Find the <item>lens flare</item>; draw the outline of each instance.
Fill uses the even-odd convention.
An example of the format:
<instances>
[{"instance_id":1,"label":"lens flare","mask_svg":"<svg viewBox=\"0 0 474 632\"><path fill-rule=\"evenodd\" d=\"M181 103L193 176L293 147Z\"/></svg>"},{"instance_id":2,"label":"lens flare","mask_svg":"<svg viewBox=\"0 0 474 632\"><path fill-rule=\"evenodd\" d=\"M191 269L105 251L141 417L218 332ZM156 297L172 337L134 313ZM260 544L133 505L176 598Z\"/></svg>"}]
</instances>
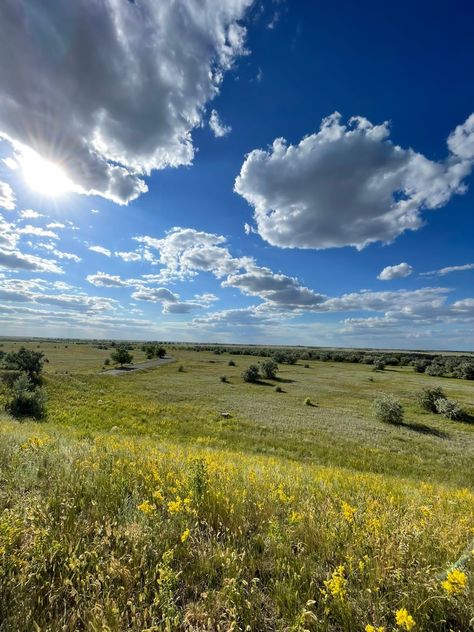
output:
<instances>
[{"instance_id":1,"label":"lens flare","mask_svg":"<svg viewBox=\"0 0 474 632\"><path fill-rule=\"evenodd\" d=\"M22 151L21 157L17 158L25 180L30 188L46 196L55 197L73 189L74 185L61 166L50 161L42 157L37 153L31 150Z\"/></svg>"}]
</instances>

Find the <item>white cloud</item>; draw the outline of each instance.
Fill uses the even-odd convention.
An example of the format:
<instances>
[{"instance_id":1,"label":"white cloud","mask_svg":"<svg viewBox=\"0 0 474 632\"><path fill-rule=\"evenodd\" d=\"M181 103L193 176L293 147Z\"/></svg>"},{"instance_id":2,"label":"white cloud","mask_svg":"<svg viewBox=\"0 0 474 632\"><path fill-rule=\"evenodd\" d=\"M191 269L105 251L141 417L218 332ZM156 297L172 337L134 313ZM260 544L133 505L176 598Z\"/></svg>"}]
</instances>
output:
<instances>
[{"instance_id":1,"label":"white cloud","mask_svg":"<svg viewBox=\"0 0 474 632\"><path fill-rule=\"evenodd\" d=\"M14 51L16 63L0 65L0 135L12 141L20 162L25 146L63 167L77 192L100 195L119 203L127 203L148 189L140 176L153 170L191 164L194 154L191 131L201 124L205 107L217 94L224 75L238 56L244 54L245 28L239 23L253 0L160 0L91 2L84 0L62 3L60 8L44 4L39 11L29 4L4 0L0 25L0 56L6 60Z\"/></svg>"},{"instance_id":2,"label":"white cloud","mask_svg":"<svg viewBox=\"0 0 474 632\"><path fill-rule=\"evenodd\" d=\"M453 154L467 160L472 160L474 157L474 114L473 112L463 124L457 126L453 132L450 135L448 139L448 147Z\"/></svg>"},{"instance_id":3,"label":"white cloud","mask_svg":"<svg viewBox=\"0 0 474 632\"><path fill-rule=\"evenodd\" d=\"M65 224L60 222L55 221L47 224L47 228L51 228L50 229L54 228L58 228L62 229L66 228L66 226Z\"/></svg>"},{"instance_id":4,"label":"white cloud","mask_svg":"<svg viewBox=\"0 0 474 632\"><path fill-rule=\"evenodd\" d=\"M389 242L407 230L416 230L424 224L420 213L424 209L432 209L445 205L453 194L464 192L463 178L471 171L473 157L470 153L471 136L455 131L448 141L452 153L442 162L434 162L410 149L404 149L389 142L389 124L373 125L364 117L352 117L347 124L342 124L340 114L336 113L323 120L319 132L305 137L296 145L290 145L282 138L277 138L269 150L254 150L246 157L235 183L235 191L244 197L254 208L258 232L270 244L281 247L313 248L320 249L333 247L352 246L360 249L375 241Z\"/></svg>"},{"instance_id":5,"label":"white cloud","mask_svg":"<svg viewBox=\"0 0 474 632\"><path fill-rule=\"evenodd\" d=\"M165 288L154 288L142 287L133 292L132 299L152 302L178 302L180 296Z\"/></svg>"},{"instance_id":6,"label":"white cloud","mask_svg":"<svg viewBox=\"0 0 474 632\"><path fill-rule=\"evenodd\" d=\"M32 255L23 253L15 249L5 249L0 247L0 267L16 270L22 270L40 272L46 272L58 274L62 274L63 270L53 261L48 260Z\"/></svg>"},{"instance_id":7,"label":"white cloud","mask_svg":"<svg viewBox=\"0 0 474 632\"><path fill-rule=\"evenodd\" d=\"M98 245L94 245L88 247L89 250L103 255L109 257L110 257L112 253L111 252L110 250L102 246Z\"/></svg>"},{"instance_id":8,"label":"white cloud","mask_svg":"<svg viewBox=\"0 0 474 632\"><path fill-rule=\"evenodd\" d=\"M136 284L134 280L123 280L120 276L116 275L112 275L104 272L98 272L95 274L86 276L86 280L93 285L100 287L125 287Z\"/></svg>"},{"instance_id":9,"label":"white cloud","mask_svg":"<svg viewBox=\"0 0 474 632\"><path fill-rule=\"evenodd\" d=\"M58 240L59 236L54 232L50 230L46 230L40 227L34 226L29 224L24 227L17 230L18 234L33 235L33 236L42 237Z\"/></svg>"},{"instance_id":10,"label":"white cloud","mask_svg":"<svg viewBox=\"0 0 474 632\"><path fill-rule=\"evenodd\" d=\"M133 262L140 261L142 258L141 254L137 252L133 251L127 252L117 252L117 250L114 254L121 259L126 262Z\"/></svg>"},{"instance_id":11,"label":"white cloud","mask_svg":"<svg viewBox=\"0 0 474 632\"><path fill-rule=\"evenodd\" d=\"M73 253L65 252L57 249L53 243L40 243L36 244L36 248L41 248L50 252L60 259L68 260L73 262L78 263L82 260L79 256Z\"/></svg>"},{"instance_id":12,"label":"white cloud","mask_svg":"<svg viewBox=\"0 0 474 632\"><path fill-rule=\"evenodd\" d=\"M42 215L42 214L34 210L30 209L24 209L26 210L21 210L19 213L19 217L23 219L36 219L43 216Z\"/></svg>"},{"instance_id":13,"label":"white cloud","mask_svg":"<svg viewBox=\"0 0 474 632\"><path fill-rule=\"evenodd\" d=\"M377 277L380 280L391 280L395 279L404 278L412 274L413 270L412 266L405 262L400 263L400 264L392 266L388 266L383 269Z\"/></svg>"},{"instance_id":14,"label":"white cloud","mask_svg":"<svg viewBox=\"0 0 474 632\"><path fill-rule=\"evenodd\" d=\"M12 189L8 183L0 181L0 208L3 208L7 210L15 210L15 195Z\"/></svg>"},{"instance_id":15,"label":"white cloud","mask_svg":"<svg viewBox=\"0 0 474 632\"><path fill-rule=\"evenodd\" d=\"M474 270L474 263L469 263L467 264L459 265L443 267L443 268L431 271L420 273L420 276L444 276L453 272L463 271Z\"/></svg>"},{"instance_id":16,"label":"white cloud","mask_svg":"<svg viewBox=\"0 0 474 632\"><path fill-rule=\"evenodd\" d=\"M231 126L227 126L224 124L222 122L217 111L213 109L210 116L209 122L209 126L214 134L215 137L218 138L223 137L227 135L231 132L232 128Z\"/></svg>"}]
</instances>

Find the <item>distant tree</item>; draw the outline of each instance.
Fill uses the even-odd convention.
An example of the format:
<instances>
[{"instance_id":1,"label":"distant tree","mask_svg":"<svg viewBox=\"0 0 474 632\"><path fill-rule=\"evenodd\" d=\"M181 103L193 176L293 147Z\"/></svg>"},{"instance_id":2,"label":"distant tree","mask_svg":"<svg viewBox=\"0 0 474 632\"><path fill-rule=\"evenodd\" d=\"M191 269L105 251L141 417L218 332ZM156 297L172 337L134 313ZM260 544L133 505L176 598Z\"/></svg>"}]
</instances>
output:
<instances>
[{"instance_id":1,"label":"distant tree","mask_svg":"<svg viewBox=\"0 0 474 632\"><path fill-rule=\"evenodd\" d=\"M247 369L242 372L242 377L245 382L254 383L258 381L260 377L259 369L257 365L251 364Z\"/></svg>"},{"instance_id":2,"label":"distant tree","mask_svg":"<svg viewBox=\"0 0 474 632\"><path fill-rule=\"evenodd\" d=\"M278 364L272 359L266 359L268 360L263 361L260 366L263 377L269 379L275 379L278 368Z\"/></svg>"},{"instance_id":3,"label":"distant tree","mask_svg":"<svg viewBox=\"0 0 474 632\"><path fill-rule=\"evenodd\" d=\"M385 362L381 359L375 359L373 365L373 370L376 371L383 371L385 368Z\"/></svg>"},{"instance_id":4,"label":"distant tree","mask_svg":"<svg viewBox=\"0 0 474 632\"><path fill-rule=\"evenodd\" d=\"M111 357L112 361L121 365L122 368L124 364L130 364L133 359L133 355L129 353L128 348L124 345L117 345L117 346L114 352L112 352Z\"/></svg>"},{"instance_id":5,"label":"distant tree","mask_svg":"<svg viewBox=\"0 0 474 632\"><path fill-rule=\"evenodd\" d=\"M467 380L474 380L474 363L467 361L468 362L463 362L456 367L454 371L454 375L459 378Z\"/></svg>"},{"instance_id":6,"label":"distant tree","mask_svg":"<svg viewBox=\"0 0 474 632\"><path fill-rule=\"evenodd\" d=\"M10 370L17 370L25 373L31 382L36 384L40 382L40 378L43 367L44 359L44 354L40 352L29 350L22 346L17 352L11 352L6 355L4 361L5 367Z\"/></svg>"}]
</instances>

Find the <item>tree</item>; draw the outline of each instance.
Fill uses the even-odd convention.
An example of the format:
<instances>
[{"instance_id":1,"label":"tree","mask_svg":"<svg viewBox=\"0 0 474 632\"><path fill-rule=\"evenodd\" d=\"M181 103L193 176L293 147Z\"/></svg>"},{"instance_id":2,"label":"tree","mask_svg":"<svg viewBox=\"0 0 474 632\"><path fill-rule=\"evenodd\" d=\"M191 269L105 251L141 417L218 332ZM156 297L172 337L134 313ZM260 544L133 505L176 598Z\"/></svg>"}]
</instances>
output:
<instances>
[{"instance_id":1,"label":"tree","mask_svg":"<svg viewBox=\"0 0 474 632\"><path fill-rule=\"evenodd\" d=\"M278 366L276 362L271 359L267 359L261 363L261 371L264 378L271 379L275 379L277 370L278 370Z\"/></svg>"},{"instance_id":2,"label":"tree","mask_svg":"<svg viewBox=\"0 0 474 632\"><path fill-rule=\"evenodd\" d=\"M25 347L21 347L17 352L11 352L6 355L4 362L6 368L10 370L17 370L27 374L27 376L33 383L38 384L40 381L40 377L43 367L44 359L44 355L42 352L38 352L26 349Z\"/></svg>"},{"instance_id":3,"label":"tree","mask_svg":"<svg viewBox=\"0 0 474 632\"><path fill-rule=\"evenodd\" d=\"M129 352L125 345L118 345L115 350L111 355L111 359L116 363L120 364L122 368L124 364L130 364L133 359L133 355L129 353Z\"/></svg>"},{"instance_id":4,"label":"tree","mask_svg":"<svg viewBox=\"0 0 474 632\"><path fill-rule=\"evenodd\" d=\"M30 417L37 419L44 418L46 411L45 407L46 399L43 389L37 386L28 378L26 374L22 374L13 385L11 390L10 397L6 405L6 410L13 416L17 418Z\"/></svg>"}]
</instances>

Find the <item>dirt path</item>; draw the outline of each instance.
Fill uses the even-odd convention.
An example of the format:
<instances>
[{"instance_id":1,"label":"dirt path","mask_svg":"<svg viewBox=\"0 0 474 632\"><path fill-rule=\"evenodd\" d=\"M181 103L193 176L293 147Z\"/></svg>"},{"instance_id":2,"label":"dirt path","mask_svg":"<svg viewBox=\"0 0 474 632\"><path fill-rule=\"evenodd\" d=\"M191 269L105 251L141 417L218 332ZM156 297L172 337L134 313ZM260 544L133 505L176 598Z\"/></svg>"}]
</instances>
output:
<instances>
[{"instance_id":1,"label":"dirt path","mask_svg":"<svg viewBox=\"0 0 474 632\"><path fill-rule=\"evenodd\" d=\"M162 358L157 358L134 364L126 365L122 368L114 368L109 370L101 371L100 374L103 375L110 375L114 376L121 375L125 375L140 370L148 369L160 366L164 364L170 363L175 361L174 358L168 357Z\"/></svg>"}]
</instances>

